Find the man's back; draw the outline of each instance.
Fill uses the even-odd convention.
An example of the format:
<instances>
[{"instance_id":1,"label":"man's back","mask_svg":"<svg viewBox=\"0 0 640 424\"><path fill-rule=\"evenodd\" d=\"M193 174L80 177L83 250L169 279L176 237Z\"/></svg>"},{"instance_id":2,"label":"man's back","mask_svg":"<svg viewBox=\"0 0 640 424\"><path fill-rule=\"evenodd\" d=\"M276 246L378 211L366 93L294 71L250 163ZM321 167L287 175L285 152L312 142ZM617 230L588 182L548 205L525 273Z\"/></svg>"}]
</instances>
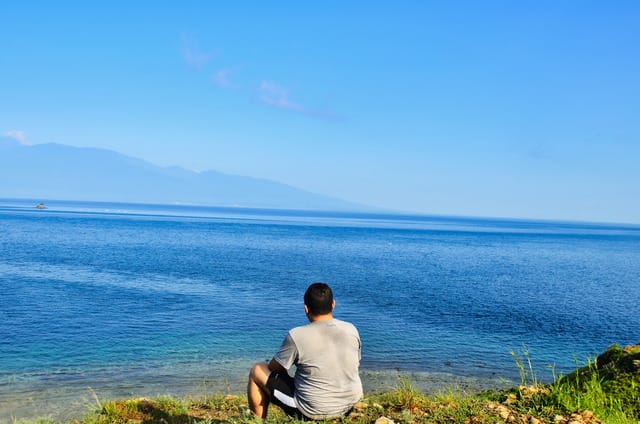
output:
<instances>
[{"instance_id":1,"label":"man's back","mask_svg":"<svg viewBox=\"0 0 640 424\"><path fill-rule=\"evenodd\" d=\"M352 324L336 319L315 321L291 330L274 359L287 369L296 364L295 381L296 394L295 398L299 408L309 418L319 418L343 415L362 397L362 386L358 372L360 357L360 339L357 330Z\"/></svg>"}]
</instances>

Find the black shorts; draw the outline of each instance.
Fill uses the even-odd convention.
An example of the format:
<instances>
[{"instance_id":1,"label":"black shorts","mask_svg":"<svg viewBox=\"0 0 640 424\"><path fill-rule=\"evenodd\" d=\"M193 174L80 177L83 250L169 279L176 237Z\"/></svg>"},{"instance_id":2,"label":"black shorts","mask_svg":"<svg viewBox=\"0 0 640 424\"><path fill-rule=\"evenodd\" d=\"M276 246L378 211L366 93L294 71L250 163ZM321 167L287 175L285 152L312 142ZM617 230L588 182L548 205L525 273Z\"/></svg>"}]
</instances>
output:
<instances>
[{"instance_id":1,"label":"black shorts","mask_svg":"<svg viewBox=\"0 0 640 424\"><path fill-rule=\"evenodd\" d=\"M297 408L294 399L295 388L294 379L285 372L272 372L269 376L267 382L267 388L270 394L270 402L280 407L287 415L301 419L307 419Z\"/></svg>"}]
</instances>

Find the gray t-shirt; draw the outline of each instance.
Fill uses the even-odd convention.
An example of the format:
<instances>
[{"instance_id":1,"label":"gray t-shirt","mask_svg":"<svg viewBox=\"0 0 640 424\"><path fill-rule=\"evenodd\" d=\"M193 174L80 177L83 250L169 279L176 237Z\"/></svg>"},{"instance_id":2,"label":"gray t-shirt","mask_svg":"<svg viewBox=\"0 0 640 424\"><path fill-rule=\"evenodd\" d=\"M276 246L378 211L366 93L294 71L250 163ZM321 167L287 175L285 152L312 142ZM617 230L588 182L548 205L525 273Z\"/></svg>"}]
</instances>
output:
<instances>
[{"instance_id":1,"label":"gray t-shirt","mask_svg":"<svg viewBox=\"0 0 640 424\"><path fill-rule=\"evenodd\" d=\"M362 397L363 391L358 371L361 354L361 343L357 329L350 323L336 319L315 321L290 330L274 359L288 370L296 364L294 380L296 391L294 397L299 410L306 416L313 419L328 418L343 415Z\"/></svg>"}]
</instances>

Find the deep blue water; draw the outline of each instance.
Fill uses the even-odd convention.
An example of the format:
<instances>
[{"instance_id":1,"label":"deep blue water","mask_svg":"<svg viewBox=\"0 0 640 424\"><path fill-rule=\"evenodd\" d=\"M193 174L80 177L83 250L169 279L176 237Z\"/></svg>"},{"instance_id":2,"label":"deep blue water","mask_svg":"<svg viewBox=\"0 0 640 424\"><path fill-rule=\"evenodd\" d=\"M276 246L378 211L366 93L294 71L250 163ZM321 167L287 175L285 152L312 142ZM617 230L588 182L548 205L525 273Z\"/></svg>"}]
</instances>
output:
<instances>
[{"instance_id":1,"label":"deep blue water","mask_svg":"<svg viewBox=\"0 0 640 424\"><path fill-rule=\"evenodd\" d=\"M518 381L510 350L520 351L525 343L538 373L566 372L613 343L627 344L640 342L640 226L464 218L254 210L246 209L60 202L48 202L49 210L36 210L33 202L0 200L0 419L47 414L62 417L81 413L90 401L89 386L102 398L162 394L196 394L243 389L246 372L253 362L270 358L290 327L305 323L301 296L309 282L326 281L333 287L337 303L335 315L358 326L363 344L362 372L366 390L391 384L398 374L408 373L424 388L453 384L482 387Z\"/></svg>"}]
</instances>

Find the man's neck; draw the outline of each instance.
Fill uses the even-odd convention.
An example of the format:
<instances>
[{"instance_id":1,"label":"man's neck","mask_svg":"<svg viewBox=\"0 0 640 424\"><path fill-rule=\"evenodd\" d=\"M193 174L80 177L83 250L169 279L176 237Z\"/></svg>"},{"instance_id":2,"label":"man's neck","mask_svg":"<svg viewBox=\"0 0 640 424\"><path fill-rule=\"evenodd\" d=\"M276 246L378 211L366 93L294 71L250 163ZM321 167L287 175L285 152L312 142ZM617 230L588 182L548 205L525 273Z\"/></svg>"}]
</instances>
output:
<instances>
[{"instance_id":1,"label":"man's neck","mask_svg":"<svg viewBox=\"0 0 640 424\"><path fill-rule=\"evenodd\" d=\"M328 314L318 315L313 315L309 314L308 317L309 321L312 322L328 320L332 320L333 318L332 312Z\"/></svg>"}]
</instances>

